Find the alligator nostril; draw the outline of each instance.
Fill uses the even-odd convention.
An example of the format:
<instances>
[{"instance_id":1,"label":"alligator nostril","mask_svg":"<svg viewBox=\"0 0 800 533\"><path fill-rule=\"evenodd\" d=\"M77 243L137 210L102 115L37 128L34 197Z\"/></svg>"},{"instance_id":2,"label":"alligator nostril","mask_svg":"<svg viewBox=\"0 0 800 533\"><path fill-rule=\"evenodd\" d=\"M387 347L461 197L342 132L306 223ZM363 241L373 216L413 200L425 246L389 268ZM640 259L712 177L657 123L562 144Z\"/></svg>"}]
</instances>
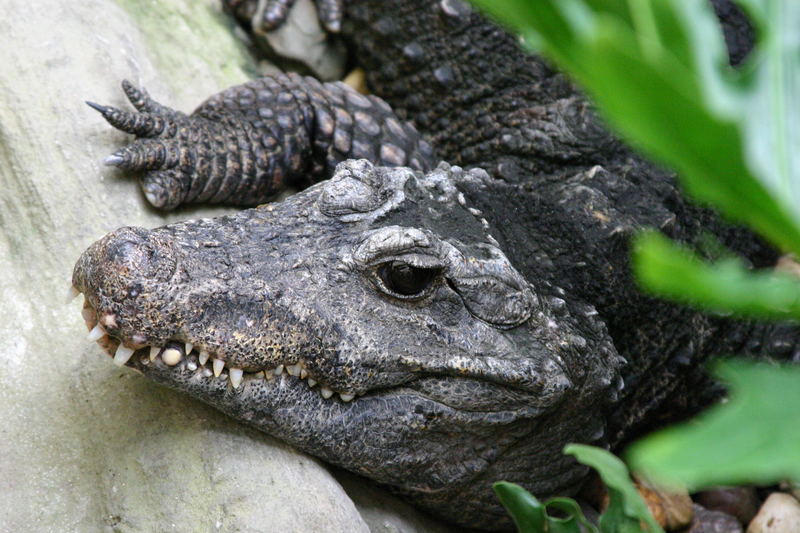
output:
<instances>
[{"instance_id":1,"label":"alligator nostril","mask_svg":"<svg viewBox=\"0 0 800 533\"><path fill-rule=\"evenodd\" d=\"M107 253L109 260L116 262L125 262L128 257L134 255L138 249L139 243L135 243L131 241L114 242L108 246Z\"/></svg>"},{"instance_id":2,"label":"alligator nostril","mask_svg":"<svg viewBox=\"0 0 800 533\"><path fill-rule=\"evenodd\" d=\"M125 227L117 230L105 237L105 255L107 260L116 265L137 266L141 268L149 261L150 251L147 245L147 238L148 230L136 227Z\"/></svg>"}]
</instances>

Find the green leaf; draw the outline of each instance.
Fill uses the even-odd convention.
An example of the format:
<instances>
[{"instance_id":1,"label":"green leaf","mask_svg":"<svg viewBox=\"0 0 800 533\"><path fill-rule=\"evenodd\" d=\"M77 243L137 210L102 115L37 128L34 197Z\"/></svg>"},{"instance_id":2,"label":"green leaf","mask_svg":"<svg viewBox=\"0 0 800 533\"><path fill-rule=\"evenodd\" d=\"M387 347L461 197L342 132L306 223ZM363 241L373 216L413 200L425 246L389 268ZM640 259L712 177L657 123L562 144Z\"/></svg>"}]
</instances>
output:
<instances>
[{"instance_id":1,"label":"green leaf","mask_svg":"<svg viewBox=\"0 0 800 533\"><path fill-rule=\"evenodd\" d=\"M663 483L680 481L693 489L717 485L744 483L771 484L787 478L800 481L800 404L800 368L793 366L782 367L743 361L728 361L717 364L714 374L730 385L730 399L706 412L695 421L661 431L633 444L626 455L632 467Z\"/></svg>"},{"instance_id":2,"label":"green leaf","mask_svg":"<svg viewBox=\"0 0 800 533\"><path fill-rule=\"evenodd\" d=\"M519 533L543 533L547 531L545 506L526 490L518 485L502 481L494 484L493 488L497 496L512 518L517 527Z\"/></svg>"},{"instance_id":3,"label":"green leaf","mask_svg":"<svg viewBox=\"0 0 800 533\"><path fill-rule=\"evenodd\" d=\"M748 64L740 72L727 65L725 44L718 23L707 2L680 0L475 0L475 4L530 38L541 52L571 74L589 93L608 122L644 152L677 170L686 190L697 199L715 206L732 219L747 223L780 246L800 255L800 84L800 40L796 30L800 25L800 3L795 0L739 0L755 16L761 39Z\"/></svg>"},{"instance_id":4,"label":"green leaf","mask_svg":"<svg viewBox=\"0 0 800 533\"><path fill-rule=\"evenodd\" d=\"M761 29L758 49L749 63L750 75L742 86L742 99L740 109L743 115L744 146L750 168L767 184L775 195L797 211L800 206L800 114L800 39L797 31L800 26L800 3L795 0L773 1L761 3L766 16L766 22Z\"/></svg>"},{"instance_id":5,"label":"green leaf","mask_svg":"<svg viewBox=\"0 0 800 533\"><path fill-rule=\"evenodd\" d=\"M627 469L623 462L608 451L592 446L577 444L571 444L565 447L564 453L575 457L578 461L596 469L608 489L609 497L609 506L600 518L600 530L604 533L617 533L664 532L652 516L647 506L632 483Z\"/></svg>"},{"instance_id":6,"label":"green leaf","mask_svg":"<svg viewBox=\"0 0 800 533\"><path fill-rule=\"evenodd\" d=\"M513 519L520 533L582 533L581 526L589 533L597 533L597 529L586 519L579 505L573 500L569 498L552 498L543 504L526 490L518 485L507 482L498 482L493 485L496 494ZM555 509L563 514L564 518L548 516L548 509Z\"/></svg>"},{"instance_id":7,"label":"green leaf","mask_svg":"<svg viewBox=\"0 0 800 533\"><path fill-rule=\"evenodd\" d=\"M560 498L558 497L547 500L546 507L548 511L554 509L562 513L566 518L559 518L548 516L550 532L555 533L580 533L584 532L593 533L597 533L598 529L586 519L581 508L577 502L570 498Z\"/></svg>"},{"instance_id":8,"label":"green leaf","mask_svg":"<svg viewBox=\"0 0 800 533\"><path fill-rule=\"evenodd\" d=\"M737 259L728 259L712 264L702 262L695 255L656 232L645 232L638 236L634 249L633 268L639 283L646 289L658 295L678 300L693 306L720 312L732 312L740 315L767 318L800 319L800 280L790 275L769 271L750 271Z\"/></svg>"}]
</instances>

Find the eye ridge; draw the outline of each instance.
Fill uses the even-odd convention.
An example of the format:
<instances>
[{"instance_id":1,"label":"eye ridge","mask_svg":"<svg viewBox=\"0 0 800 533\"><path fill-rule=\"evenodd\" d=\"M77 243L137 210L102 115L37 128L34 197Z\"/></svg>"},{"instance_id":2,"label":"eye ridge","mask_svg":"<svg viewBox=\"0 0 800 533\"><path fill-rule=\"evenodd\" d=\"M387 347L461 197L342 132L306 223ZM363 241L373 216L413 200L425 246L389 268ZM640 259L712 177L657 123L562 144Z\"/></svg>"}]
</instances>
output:
<instances>
[{"instance_id":1,"label":"eye ridge","mask_svg":"<svg viewBox=\"0 0 800 533\"><path fill-rule=\"evenodd\" d=\"M427 268L417 267L406 262L394 260L384 263L378 267L377 273L383 285L392 293L405 297L419 296L425 293L431 286L441 271L441 268Z\"/></svg>"}]
</instances>

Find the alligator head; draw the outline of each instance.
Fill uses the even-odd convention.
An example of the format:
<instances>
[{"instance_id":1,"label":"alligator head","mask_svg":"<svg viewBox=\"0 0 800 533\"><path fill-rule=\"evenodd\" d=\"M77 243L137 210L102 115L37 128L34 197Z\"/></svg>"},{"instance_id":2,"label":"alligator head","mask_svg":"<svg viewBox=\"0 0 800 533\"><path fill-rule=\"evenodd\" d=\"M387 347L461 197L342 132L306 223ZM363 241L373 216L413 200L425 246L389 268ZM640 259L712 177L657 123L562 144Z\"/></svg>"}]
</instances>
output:
<instances>
[{"instance_id":1,"label":"alligator head","mask_svg":"<svg viewBox=\"0 0 800 533\"><path fill-rule=\"evenodd\" d=\"M151 379L187 393L308 452L390 486L449 519L474 526L490 526L502 512L490 493L491 482L504 479L520 482L542 495L573 490L586 471L560 454L568 440L602 441L602 409L613 395L618 360L604 330L590 306L575 314L558 295L558 288L541 281L524 279L502 253L480 212L469 207L459 186L485 187L489 179L481 170L465 171L444 164L426 175L402 168L376 168L364 160L340 163L334 177L282 201L220 218L189 221L154 229L122 228L93 243L74 268L73 284L86 298L84 317L94 337L117 362L137 369Z\"/></svg>"}]
</instances>

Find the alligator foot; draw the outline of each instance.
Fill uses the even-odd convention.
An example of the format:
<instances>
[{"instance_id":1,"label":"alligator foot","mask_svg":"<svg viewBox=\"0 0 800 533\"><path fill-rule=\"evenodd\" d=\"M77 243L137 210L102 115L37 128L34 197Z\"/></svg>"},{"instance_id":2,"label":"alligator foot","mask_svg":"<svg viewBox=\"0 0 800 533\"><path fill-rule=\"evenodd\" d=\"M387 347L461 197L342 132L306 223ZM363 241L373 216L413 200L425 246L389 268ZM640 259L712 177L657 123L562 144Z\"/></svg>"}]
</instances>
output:
<instances>
[{"instance_id":1,"label":"alligator foot","mask_svg":"<svg viewBox=\"0 0 800 533\"><path fill-rule=\"evenodd\" d=\"M225 160L230 152L229 143L235 139L235 135L224 121L216 122L204 117L190 116L158 103L150 97L146 91L137 88L126 80L122 82L123 90L136 111L126 111L110 106L87 102L89 106L98 111L114 128L136 135L135 140L105 159L105 164L133 171L145 171L140 182L147 200L157 208L172 209L184 203L195 201L213 201L213 196L226 193L225 181L231 171Z\"/></svg>"},{"instance_id":2,"label":"alligator foot","mask_svg":"<svg viewBox=\"0 0 800 533\"><path fill-rule=\"evenodd\" d=\"M279 27L285 20L295 0L223 0L224 6L242 23L250 26L255 33L265 33ZM343 13L343 0L316 0L317 10L320 21L324 28L329 31L335 33L340 32Z\"/></svg>"}]
</instances>

